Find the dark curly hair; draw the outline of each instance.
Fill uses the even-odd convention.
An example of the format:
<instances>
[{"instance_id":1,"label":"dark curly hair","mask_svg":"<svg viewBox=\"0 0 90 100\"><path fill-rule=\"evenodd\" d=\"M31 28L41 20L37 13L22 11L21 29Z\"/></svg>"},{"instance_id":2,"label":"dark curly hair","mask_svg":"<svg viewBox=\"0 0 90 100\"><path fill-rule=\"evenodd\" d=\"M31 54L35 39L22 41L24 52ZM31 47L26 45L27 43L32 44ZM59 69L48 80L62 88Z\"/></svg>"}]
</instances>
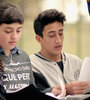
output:
<instances>
[{"instance_id":1,"label":"dark curly hair","mask_svg":"<svg viewBox=\"0 0 90 100\"><path fill-rule=\"evenodd\" d=\"M36 34L38 34L38 35L43 37L43 34L42 33L45 26L46 25L57 21L61 23L62 23L63 26L64 21L66 21L65 15L61 12L57 11L59 10L53 9L47 9L49 10L42 11L37 17L34 21L34 29Z\"/></svg>"}]
</instances>

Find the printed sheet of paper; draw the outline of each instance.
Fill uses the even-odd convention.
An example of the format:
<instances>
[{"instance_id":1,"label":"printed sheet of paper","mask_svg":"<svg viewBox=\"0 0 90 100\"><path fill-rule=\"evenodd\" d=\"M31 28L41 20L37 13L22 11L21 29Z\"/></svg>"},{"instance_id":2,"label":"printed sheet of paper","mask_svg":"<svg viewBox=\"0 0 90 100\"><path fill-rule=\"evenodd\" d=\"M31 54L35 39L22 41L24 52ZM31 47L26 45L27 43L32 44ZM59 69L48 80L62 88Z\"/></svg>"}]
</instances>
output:
<instances>
[{"instance_id":1,"label":"printed sheet of paper","mask_svg":"<svg viewBox=\"0 0 90 100\"><path fill-rule=\"evenodd\" d=\"M62 100L66 97L61 97L60 95L56 96L52 93L51 92L47 92L49 93L46 93L46 95L53 97L59 100Z\"/></svg>"},{"instance_id":2,"label":"printed sheet of paper","mask_svg":"<svg viewBox=\"0 0 90 100\"><path fill-rule=\"evenodd\" d=\"M85 57L84 59L84 63L83 61L82 67L80 72L79 81L83 81L90 82L90 58L89 57Z\"/></svg>"},{"instance_id":3,"label":"printed sheet of paper","mask_svg":"<svg viewBox=\"0 0 90 100\"><path fill-rule=\"evenodd\" d=\"M58 96L59 98L63 96L61 95L63 95L65 90L65 86L63 82L59 76L58 74L59 83L61 87L62 93Z\"/></svg>"}]
</instances>

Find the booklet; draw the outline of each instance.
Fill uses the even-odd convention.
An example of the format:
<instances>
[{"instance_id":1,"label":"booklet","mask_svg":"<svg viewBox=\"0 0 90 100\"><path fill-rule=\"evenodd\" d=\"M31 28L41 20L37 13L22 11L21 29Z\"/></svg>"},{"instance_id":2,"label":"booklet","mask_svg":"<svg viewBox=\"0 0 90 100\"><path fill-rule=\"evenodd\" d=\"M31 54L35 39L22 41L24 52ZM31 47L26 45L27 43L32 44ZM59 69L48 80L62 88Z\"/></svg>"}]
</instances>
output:
<instances>
[{"instance_id":1,"label":"booklet","mask_svg":"<svg viewBox=\"0 0 90 100\"><path fill-rule=\"evenodd\" d=\"M85 57L82 65L80 73L79 80L80 81L90 82L90 58L89 57Z\"/></svg>"}]
</instances>

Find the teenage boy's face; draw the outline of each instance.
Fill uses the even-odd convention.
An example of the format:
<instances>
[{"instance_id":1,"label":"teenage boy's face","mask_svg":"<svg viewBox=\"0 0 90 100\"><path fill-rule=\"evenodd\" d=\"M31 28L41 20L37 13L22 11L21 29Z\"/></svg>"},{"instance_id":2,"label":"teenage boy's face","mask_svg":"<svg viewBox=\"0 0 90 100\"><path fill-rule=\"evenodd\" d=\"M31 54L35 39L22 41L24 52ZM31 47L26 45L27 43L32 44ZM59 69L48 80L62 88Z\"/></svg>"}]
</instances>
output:
<instances>
[{"instance_id":1,"label":"teenage boy's face","mask_svg":"<svg viewBox=\"0 0 90 100\"><path fill-rule=\"evenodd\" d=\"M1 24L0 27L0 45L3 49L5 51L9 51L14 48L18 41L19 41L21 34L22 28L22 24L17 23L14 23L10 24Z\"/></svg>"},{"instance_id":2,"label":"teenage boy's face","mask_svg":"<svg viewBox=\"0 0 90 100\"><path fill-rule=\"evenodd\" d=\"M49 24L44 27L43 34L43 39L42 36L40 40L41 48L41 52L47 55L56 55L60 54L62 49L64 36L63 31L63 27L61 23L59 22L56 22Z\"/></svg>"}]
</instances>

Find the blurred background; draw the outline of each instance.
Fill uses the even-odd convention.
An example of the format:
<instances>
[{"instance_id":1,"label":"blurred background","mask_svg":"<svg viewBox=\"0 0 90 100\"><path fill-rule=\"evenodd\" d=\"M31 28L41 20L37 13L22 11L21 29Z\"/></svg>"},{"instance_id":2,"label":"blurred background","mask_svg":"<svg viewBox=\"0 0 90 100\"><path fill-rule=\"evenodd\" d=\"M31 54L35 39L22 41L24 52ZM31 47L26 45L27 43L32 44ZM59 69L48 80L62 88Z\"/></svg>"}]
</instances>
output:
<instances>
[{"instance_id":1,"label":"blurred background","mask_svg":"<svg viewBox=\"0 0 90 100\"><path fill-rule=\"evenodd\" d=\"M18 5L24 14L25 19L25 23L24 24L22 36L20 42L18 43L18 47L24 50L30 55L40 50L40 46L35 39L35 35L33 27L33 22L37 15L42 11L46 9L55 8L58 10L63 12L66 16L67 21L65 22L64 29L64 38L63 51L66 52L74 54L82 58L82 59L87 56L90 57L90 18L87 5L87 0L5 0L11 2L12 2Z\"/></svg>"}]
</instances>

